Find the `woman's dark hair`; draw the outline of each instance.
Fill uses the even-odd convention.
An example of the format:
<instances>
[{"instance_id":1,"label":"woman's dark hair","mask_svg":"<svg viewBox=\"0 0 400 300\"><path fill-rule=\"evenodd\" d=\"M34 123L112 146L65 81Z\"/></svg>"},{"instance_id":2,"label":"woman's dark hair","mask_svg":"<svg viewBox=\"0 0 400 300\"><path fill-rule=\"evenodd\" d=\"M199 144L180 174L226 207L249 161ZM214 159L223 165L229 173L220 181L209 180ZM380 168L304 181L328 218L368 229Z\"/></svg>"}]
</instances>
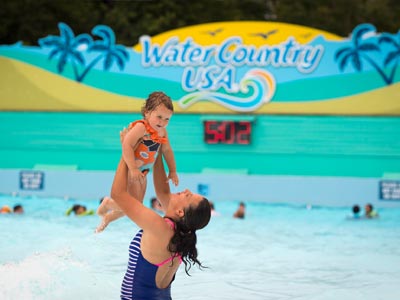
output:
<instances>
[{"instance_id":1,"label":"woman's dark hair","mask_svg":"<svg viewBox=\"0 0 400 300\"><path fill-rule=\"evenodd\" d=\"M169 243L168 248L169 252L179 253L185 266L185 272L189 275L189 271L192 265L198 264L200 269L204 267L197 258L198 254L196 246L197 241L196 230L204 228L209 222L211 215L211 210L209 202L204 196L202 200L196 207L190 206L185 209L184 217L178 221L172 220L176 224L175 232Z\"/></svg>"},{"instance_id":2,"label":"woman's dark hair","mask_svg":"<svg viewBox=\"0 0 400 300\"><path fill-rule=\"evenodd\" d=\"M172 101L169 96L162 92L152 92L148 97L141 110L143 116L145 116L145 112L150 112L156 109L159 105L163 104L169 110L174 111L173 105Z\"/></svg>"}]
</instances>

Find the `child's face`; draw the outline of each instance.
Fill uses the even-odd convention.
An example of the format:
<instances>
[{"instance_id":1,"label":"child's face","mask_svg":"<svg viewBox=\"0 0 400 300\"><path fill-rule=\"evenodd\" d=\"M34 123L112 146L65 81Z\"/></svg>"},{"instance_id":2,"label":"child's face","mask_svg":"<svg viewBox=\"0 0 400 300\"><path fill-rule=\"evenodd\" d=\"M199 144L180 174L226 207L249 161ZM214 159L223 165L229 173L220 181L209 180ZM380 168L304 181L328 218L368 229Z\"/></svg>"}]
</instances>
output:
<instances>
[{"instance_id":1,"label":"child's face","mask_svg":"<svg viewBox=\"0 0 400 300\"><path fill-rule=\"evenodd\" d=\"M145 117L148 122L150 126L158 132L159 132L168 125L170 119L172 115L172 111L166 108L164 104L160 104L157 108L150 112L145 113Z\"/></svg>"}]
</instances>

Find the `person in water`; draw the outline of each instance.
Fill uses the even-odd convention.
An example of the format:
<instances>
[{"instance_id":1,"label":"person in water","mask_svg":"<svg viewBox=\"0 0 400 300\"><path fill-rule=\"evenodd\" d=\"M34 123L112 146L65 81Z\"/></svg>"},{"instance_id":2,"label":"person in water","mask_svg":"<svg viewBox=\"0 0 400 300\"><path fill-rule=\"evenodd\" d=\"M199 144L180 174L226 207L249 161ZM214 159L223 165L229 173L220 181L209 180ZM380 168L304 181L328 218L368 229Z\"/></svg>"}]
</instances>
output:
<instances>
[{"instance_id":1,"label":"person in water","mask_svg":"<svg viewBox=\"0 0 400 300\"><path fill-rule=\"evenodd\" d=\"M24 209L22 205L21 204L15 204L12 210L8 205L4 205L4 206L0 208L0 214L8 214L12 213L17 214L24 214Z\"/></svg>"},{"instance_id":2,"label":"person in water","mask_svg":"<svg viewBox=\"0 0 400 300\"><path fill-rule=\"evenodd\" d=\"M24 214L24 209L22 205L20 204L16 204L13 208L13 213L16 214Z\"/></svg>"},{"instance_id":3,"label":"person in water","mask_svg":"<svg viewBox=\"0 0 400 300\"><path fill-rule=\"evenodd\" d=\"M156 197L152 197L150 200L150 207L154 210L159 212L163 212L163 209L159 201L158 201Z\"/></svg>"},{"instance_id":4,"label":"person in water","mask_svg":"<svg viewBox=\"0 0 400 300\"><path fill-rule=\"evenodd\" d=\"M365 218L372 219L370 218L375 218L379 217L378 213L374 210L373 205L368 203L368 204L365 205Z\"/></svg>"},{"instance_id":5,"label":"person in water","mask_svg":"<svg viewBox=\"0 0 400 300\"><path fill-rule=\"evenodd\" d=\"M244 219L245 217L245 204L244 202L240 202L239 205L238 209L237 209L233 215L234 218Z\"/></svg>"},{"instance_id":6,"label":"person in water","mask_svg":"<svg viewBox=\"0 0 400 300\"><path fill-rule=\"evenodd\" d=\"M361 210L359 205L355 204L357 205L353 205L352 210L353 215L351 216L356 219L357 219L361 217L360 214Z\"/></svg>"},{"instance_id":7,"label":"person in water","mask_svg":"<svg viewBox=\"0 0 400 300\"><path fill-rule=\"evenodd\" d=\"M65 214L68 216L72 213L73 213L77 216L83 216L94 215L95 213L93 209L89 210L87 210L86 206L80 205L81 204L76 204L67 210Z\"/></svg>"},{"instance_id":8,"label":"person in water","mask_svg":"<svg viewBox=\"0 0 400 300\"><path fill-rule=\"evenodd\" d=\"M121 300L137 299L146 300L171 300L171 285L175 278L175 274L183 262L187 275L192 265L196 265L200 268L204 267L199 260L196 246L197 240L197 230L204 228L210 222L211 212L209 201L199 194L195 194L188 190L177 193L171 193L167 176L163 165L162 156L158 156L154 165L153 180L156 196L164 209L165 215L161 215L152 209L143 205L142 201L133 197L128 191L128 175L129 169L124 159L120 160L112 185L111 196L124 213L128 217L141 228L134 237L129 247L129 257L128 266L121 287Z\"/></svg>"},{"instance_id":9,"label":"person in water","mask_svg":"<svg viewBox=\"0 0 400 300\"><path fill-rule=\"evenodd\" d=\"M351 209L351 213L349 213L346 217L346 219L351 220L355 220L362 219L361 210L360 206L358 204L354 204Z\"/></svg>"}]
</instances>

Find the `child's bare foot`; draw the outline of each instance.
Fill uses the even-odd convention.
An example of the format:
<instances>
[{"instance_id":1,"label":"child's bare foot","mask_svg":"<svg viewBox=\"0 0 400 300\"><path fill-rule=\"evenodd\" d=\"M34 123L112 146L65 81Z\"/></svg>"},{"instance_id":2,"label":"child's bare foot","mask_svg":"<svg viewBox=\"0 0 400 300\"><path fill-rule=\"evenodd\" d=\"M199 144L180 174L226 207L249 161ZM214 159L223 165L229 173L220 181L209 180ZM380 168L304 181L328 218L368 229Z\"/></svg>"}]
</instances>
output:
<instances>
[{"instance_id":1,"label":"child's bare foot","mask_svg":"<svg viewBox=\"0 0 400 300\"><path fill-rule=\"evenodd\" d=\"M109 211L100 217L102 217L102 218L101 222L96 229L95 232L98 233L102 232L109 224L110 223L124 216L124 213L119 209L114 209ZM111 201L113 201L112 198Z\"/></svg>"},{"instance_id":2,"label":"child's bare foot","mask_svg":"<svg viewBox=\"0 0 400 300\"><path fill-rule=\"evenodd\" d=\"M95 230L95 233L99 233L103 231L104 231L104 229L108 226L109 222L107 216L108 215L103 215L101 219L101 222L100 223Z\"/></svg>"},{"instance_id":3,"label":"child's bare foot","mask_svg":"<svg viewBox=\"0 0 400 300\"><path fill-rule=\"evenodd\" d=\"M109 211L110 207L110 202L113 201L110 197L106 196L105 196L102 201L97 210L97 214L100 216L103 216Z\"/></svg>"}]
</instances>

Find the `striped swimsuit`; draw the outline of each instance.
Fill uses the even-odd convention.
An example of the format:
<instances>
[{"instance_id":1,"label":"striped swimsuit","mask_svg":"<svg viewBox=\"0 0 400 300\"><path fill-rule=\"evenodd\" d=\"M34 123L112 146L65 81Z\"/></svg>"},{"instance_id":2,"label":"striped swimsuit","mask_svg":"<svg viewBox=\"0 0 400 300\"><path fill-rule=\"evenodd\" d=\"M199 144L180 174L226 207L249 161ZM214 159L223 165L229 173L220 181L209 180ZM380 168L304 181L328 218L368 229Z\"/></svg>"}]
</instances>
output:
<instances>
[{"instance_id":1,"label":"striped swimsuit","mask_svg":"<svg viewBox=\"0 0 400 300\"><path fill-rule=\"evenodd\" d=\"M156 286L155 278L158 267L170 262L175 256L179 256L178 254L158 264L153 264L149 262L143 257L140 246L143 230L140 230L136 235L132 241L129 248L129 256L128 267L123 280L121 288L121 300L172 300L171 295L170 284L166 289L161 289ZM168 221L173 224L169 219L165 219L168 223ZM175 279L173 278L171 282Z\"/></svg>"}]
</instances>

